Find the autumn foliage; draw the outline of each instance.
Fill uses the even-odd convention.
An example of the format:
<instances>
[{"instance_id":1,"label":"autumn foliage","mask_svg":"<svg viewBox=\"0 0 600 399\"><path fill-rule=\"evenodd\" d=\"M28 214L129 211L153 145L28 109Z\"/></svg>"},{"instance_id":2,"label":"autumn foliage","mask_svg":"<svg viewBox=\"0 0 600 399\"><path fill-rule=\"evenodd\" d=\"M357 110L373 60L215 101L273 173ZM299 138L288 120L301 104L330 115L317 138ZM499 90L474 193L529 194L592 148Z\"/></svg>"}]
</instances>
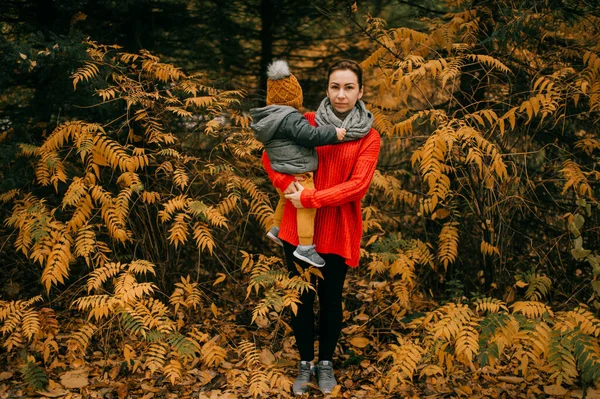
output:
<instances>
[{"instance_id":1,"label":"autumn foliage","mask_svg":"<svg viewBox=\"0 0 600 399\"><path fill-rule=\"evenodd\" d=\"M332 397L416 397L443 394L522 397L566 394L568 389L589 391L600 380L599 182L600 50L599 17L581 7L576 14L544 2L522 11L505 1L472 5L453 1L445 16L423 22L423 29L388 28L384 20L369 18L363 34L367 53L361 63L368 75L367 101L384 141L380 162L363 205L364 237L360 268L350 274L345 291L344 331L336 352L340 383ZM9 248L37 281L29 297L0 301L0 321L4 362L18 368L19 389L32 393L73 388L90 395L89 382L120 381L113 387L122 398L130 391L160 389L166 384L184 398L288 397L297 360L287 314L296 310L300 292L315 289L310 283L315 268L290 278L277 250L268 246L262 232L271 224L273 191L260 167L261 146L251 135L244 91L218 89L202 74L192 75L148 52L129 53L88 40L86 58L71 76L74 90L86 90L108 117L104 120L63 120L39 143L20 143L20 156L30 158L35 184L0 194ZM57 382L67 371L85 375L83 386L73 386L73 373ZM145 389L134 384L131 375L148 382Z\"/></svg>"}]
</instances>

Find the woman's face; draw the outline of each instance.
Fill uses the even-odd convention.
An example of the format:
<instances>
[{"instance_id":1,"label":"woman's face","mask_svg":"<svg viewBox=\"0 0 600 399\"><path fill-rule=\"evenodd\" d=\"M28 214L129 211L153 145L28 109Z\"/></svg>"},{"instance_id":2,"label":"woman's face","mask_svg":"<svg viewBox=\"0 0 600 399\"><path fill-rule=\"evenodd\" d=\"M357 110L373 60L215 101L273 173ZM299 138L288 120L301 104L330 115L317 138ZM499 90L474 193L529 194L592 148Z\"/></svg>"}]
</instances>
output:
<instances>
[{"instance_id":1,"label":"woman's face","mask_svg":"<svg viewBox=\"0 0 600 399\"><path fill-rule=\"evenodd\" d=\"M363 96L363 88L359 87L357 75L350 70L335 70L329 77L329 81L327 91L327 95L335 111L339 113L345 113L349 111L354 107L356 103Z\"/></svg>"}]
</instances>

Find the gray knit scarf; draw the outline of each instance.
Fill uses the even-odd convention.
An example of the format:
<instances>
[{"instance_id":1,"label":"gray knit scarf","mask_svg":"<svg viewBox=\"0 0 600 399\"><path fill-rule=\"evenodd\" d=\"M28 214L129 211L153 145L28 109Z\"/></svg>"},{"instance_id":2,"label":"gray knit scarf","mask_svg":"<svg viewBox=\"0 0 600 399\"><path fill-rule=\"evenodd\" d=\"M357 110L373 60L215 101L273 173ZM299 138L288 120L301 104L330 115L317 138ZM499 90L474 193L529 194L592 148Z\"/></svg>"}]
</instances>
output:
<instances>
[{"instance_id":1,"label":"gray knit scarf","mask_svg":"<svg viewBox=\"0 0 600 399\"><path fill-rule=\"evenodd\" d=\"M336 127L345 128L347 133L343 141L350 141L359 139L365 136L370 131L373 121L373 116L371 112L367 110L363 101L362 100L358 100L355 106L346 116L343 120L339 119L335 114L329 98L325 97L316 111L316 121L318 126L321 126L331 124Z\"/></svg>"}]
</instances>

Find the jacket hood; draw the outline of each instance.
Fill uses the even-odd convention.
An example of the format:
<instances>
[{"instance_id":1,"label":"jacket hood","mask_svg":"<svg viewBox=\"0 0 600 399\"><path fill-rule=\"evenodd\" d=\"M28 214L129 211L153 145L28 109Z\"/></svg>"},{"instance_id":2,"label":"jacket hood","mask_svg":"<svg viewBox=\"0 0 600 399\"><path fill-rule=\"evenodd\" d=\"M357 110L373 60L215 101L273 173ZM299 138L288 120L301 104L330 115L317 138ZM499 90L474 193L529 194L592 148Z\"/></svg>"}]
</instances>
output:
<instances>
[{"instance_id":1,"label":"jacket hood","mask_svg":"<svg viewBox=\"0 0 600 399\"><path fill-rule=\"evenodd\" d=\"M277 131L281 123L290 113L297 112L297 109L289 106L277 105L270 105L265 107L250 109L250 114L252 118L251 128L253 129L255 138L260 142L265 143L273 137Z\"/></svg>"}]
</instances>

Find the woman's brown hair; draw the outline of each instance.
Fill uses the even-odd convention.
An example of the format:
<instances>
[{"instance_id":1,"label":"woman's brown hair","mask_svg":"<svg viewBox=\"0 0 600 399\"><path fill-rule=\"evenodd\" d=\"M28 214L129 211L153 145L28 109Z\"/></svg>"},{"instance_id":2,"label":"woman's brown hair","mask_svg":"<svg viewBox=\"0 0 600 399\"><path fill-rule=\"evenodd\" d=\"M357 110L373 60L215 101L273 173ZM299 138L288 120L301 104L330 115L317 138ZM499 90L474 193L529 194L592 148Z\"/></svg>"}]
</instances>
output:
<instances>
[{"instance_id":1,"label":"woman's brown hair","mask_svg":"<svg viewBox=\"0 0 600 399\"><path fill-rule=\"evenodd\" d=\"M328 80L333 72L340 70L349 70L353 72L357 77L358 82L359 86L359 90L363 86L362 81L362 76L363 72L361 66L356 62L352 60L348 59L343 59L338 61L337 61L330 65L328 71Z\"/></svg>"}]
</instances>

